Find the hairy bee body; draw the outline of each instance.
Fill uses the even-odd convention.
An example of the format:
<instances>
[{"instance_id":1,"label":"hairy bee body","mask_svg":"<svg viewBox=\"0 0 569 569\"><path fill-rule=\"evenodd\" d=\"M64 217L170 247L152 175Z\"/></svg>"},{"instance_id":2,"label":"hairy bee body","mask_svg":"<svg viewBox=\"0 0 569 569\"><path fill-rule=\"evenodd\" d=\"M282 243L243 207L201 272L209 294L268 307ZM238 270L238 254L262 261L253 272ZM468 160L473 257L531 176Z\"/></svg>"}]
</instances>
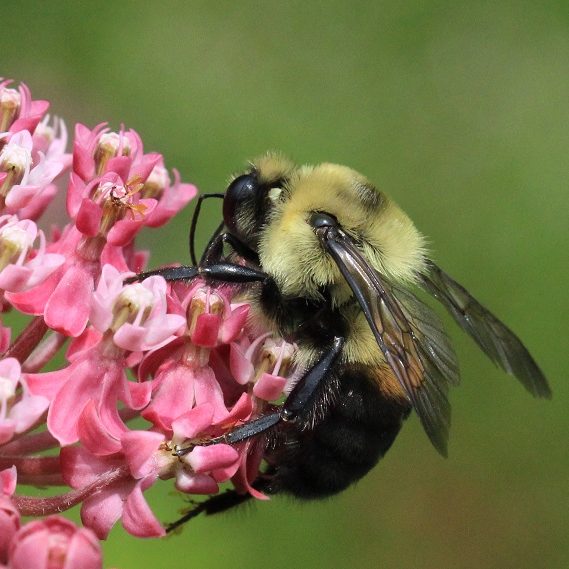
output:
<instances>
[{"instance_id":1,"label":"hairy bee body","mask_svg":"<svg viewBox=\"0 0 569 569\"><path fill-rule=\"evenodd\" d=\"M267 493L284 492L303 499L323 498L342 491L369 472L390 448L401 428L403 421L409 414L411 407L408 403L391 399L385 396L375 388L374 379L368 368L354 364L340 364L322 386L322 392L316 395L315 400L294 425L283 424L278 426L271 435L266 460L272 467L272 474L263 487Z\"/></svg>"},{"instance_id":2,"label":"hairy bee body","mask_svg":"<svg viewBox=\"0 0 569 569\"><path fill-rule=\"evenodd\" d=\"M235 283L251 307L254 322L295 344L298 379L283 405L213 441L234 444L255 436L264 446L268 468L254 484L268 493L287 492L302 498L324 497L339 492L368 472L391 446L406 417L414 410L434 447L445 456L450 420L449 387L458 383L459 373L455 353L438 316L412 292L417 286L436 298L494 363L518 379L533 396L545 397L552 395L545 377L518 337L427 256L423 238L406 214L362 175L346 167L330 164L298 167L279 155L269 154L253 162L248 171L234 178L224 194L211 194L223 198L223 223L213 236L199 264L195 261L193 240L199 205L193 218L190 243L194 265L154 271L171 280L186 280L200 276L212 282ZM173 526L176 526L202 511L215 514L246 499L235 492L205 501Z\"/></svg>"},{"instance_id":3,"label":"hairy bee body","mask_svg":"<svg viewBox=\"0 0 569 569\"><path fill-rule=\"evenodd\" d=\"M263 483L263 490L268 493L284 492L303 499L322 498L338 493L366 474L390 448L411 408L385 363L371 366L353 359L355 355L346 351L341 360L321 382L310 403L302 411L293 423L281 422L268 435L265 457L271 468L271 474ZM244 298L257 305L255 309L270 321L276 334L297 343L297 365L304 369L310 368L317 356L330 344L334 335L340 334L346 338L346 346L354 344L359 337L357 320L349 320L359 312L353 304L335 308L329 299L324 298L319 301L304 298L284 299L278 291L265 289L260 295L245 293ZM377 348L371 352L377 357ZM353 346L351 352L357 353Z\"/></svg>"}]
</instances>

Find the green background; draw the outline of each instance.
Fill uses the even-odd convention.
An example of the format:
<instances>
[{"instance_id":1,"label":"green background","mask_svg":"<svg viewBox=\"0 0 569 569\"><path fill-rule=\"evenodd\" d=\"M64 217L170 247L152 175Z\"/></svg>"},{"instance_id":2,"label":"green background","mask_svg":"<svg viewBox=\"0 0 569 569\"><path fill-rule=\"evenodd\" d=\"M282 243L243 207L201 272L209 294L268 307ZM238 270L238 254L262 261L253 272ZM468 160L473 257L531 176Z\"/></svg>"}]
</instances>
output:
<instances>
[{"instance_id":1,"label":"green background","mask_svg":"<svg viewBox=\"0 0 569 569\"><path fill-rule=\"evenodd\" d=\"M520 334L550 379L555 394L552 402L534 401L517 383L493 367L465 336L453 328L463 372L463 385L451 394L454 411L449 460L440 459L412 418L386 459L358 485L328 502L301 504L279 497L232 514L192 522L179 537L140 541L115 528L106 546L105 566L123 569L199 567L203 568L378 567L392 569L568 568L569 564L568 340L568 283L569 13L567 2L249 2L12 2L0 1L1 22L0 75L27 82L36 98L46 98L70 126L77 120L92 126L106 119L116 128L123 122L141 133L147 150L162 151L168 164L205 191L223 191L228 175L241 169L246 160L268 149L280 149L299 162L336 161L360 170L396 199L428 237L436 260ZM146 233L141 240L153 253L152 265L187 259L188 209L165 229ZM173 520L181 503L168 482L159 484L148 496L161 520ZM216 202L203 222L202 241L220 217Z\"/></svg>"}]
</instances>

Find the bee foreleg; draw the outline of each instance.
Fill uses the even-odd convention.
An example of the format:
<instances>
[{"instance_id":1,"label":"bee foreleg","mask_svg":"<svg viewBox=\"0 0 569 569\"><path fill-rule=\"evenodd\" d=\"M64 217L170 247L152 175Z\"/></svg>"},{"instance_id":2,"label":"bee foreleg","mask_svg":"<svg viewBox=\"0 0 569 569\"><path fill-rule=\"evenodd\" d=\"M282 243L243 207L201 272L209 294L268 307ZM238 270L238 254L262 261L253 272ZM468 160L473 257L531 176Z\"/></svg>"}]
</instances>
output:
<instances>
[{"instance_id":1,"label":"bee foreleg","mask_svg":"<svg viewBox=\"0 0 569 569\"><path fill-rule=\"evenodd\" d=\"M199 275L199 271L198 267L188 266L179 266L175 267L166 267L141 273L125 279L124 283L128 284L141 281L151 276L158 275L164 277L166 281L177 281L190 280L197 277Z\"/></svg>"},{"instance_id":2,"label":"bee foreleg","mask_svg":"<svg viewBox=\"0 0 569 569\"><path fill-rule=\"evenodd\" d=\"M162 276L169 282L176 281L189 281L198 277L231 283L242 283L259 282L268 283L272 281L271 277L262 271L252 268L227 262L219 262L219 263L196 267L190 266L166 267L138 274L132 277L125 279L125 284L141 281L151 276L157 275Z\"/></svg>"},{"instance_id":3,"label":"bee foreleg","mask_svg":"<svg viewBox=\"0 0 569 569\"><path fill-rule=\"evenodd\" d=\"M235 236L229 233L225 232L215 236L208 245L201 258L200 265L207 265L218 262L223 259L223 247L226 243L230 247L240 256L244 259L258 264L259 260L257 254Z\"/></svg>"}]
</instances>

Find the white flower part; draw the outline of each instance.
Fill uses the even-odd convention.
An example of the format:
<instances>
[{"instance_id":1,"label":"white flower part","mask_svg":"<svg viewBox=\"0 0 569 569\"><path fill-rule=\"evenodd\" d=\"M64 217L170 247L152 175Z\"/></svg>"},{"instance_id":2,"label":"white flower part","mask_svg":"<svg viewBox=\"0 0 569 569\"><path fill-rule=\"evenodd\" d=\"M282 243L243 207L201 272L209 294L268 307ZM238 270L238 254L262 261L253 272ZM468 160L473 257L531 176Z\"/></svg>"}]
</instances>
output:
<instances>
[{"instance_id":1,"label":"white flower part","mask_svg":"<svg viewBox=\"0 0 569 569\"><path fill-rule=\"evenodd\" d=\"M9 141L0 152L0 170L6 172L11 170L18 173L22 180L25 180L30 171L32 163L32 151L33 143L31 134L27 131L21 131L12 136Z\"/></svg>"},{"instance_id":2,"label":"white flower part","mask_svg":"<svg viewBox=\"0 0 569 569\"><path fill-rule=\"evenodd\" d=\"M13 215L0 216L0 257L6 257L5 262L11 262L19 265L23 264L29 249L32 247L37 235L37 226L32 220L19 220L17 216Z\"/></svg>"},{"instance_id":3,"label":"white flower part","mask_svg":"<svg viewBox=\"0 0 569 569\"><path fill-rule=\"evenodd\" d=\"M129 194L127 188L121 183L110 181L106 181L99 184L95 197L99 204L106 200L119 200L124 203L128 203Z\"/></svg>"},{"instance_id":4,"label":"white flower part","mask_svg":"<svg viewBox=\"0 0 569 569\"><path fill-rule=\"evenodd\" d=\"M39 230L34 222L26 219L20 221L16 215L5 215L0 217L0 289L11 292L23 291L32 287L46 279L49 275L65 262L65 256L54 253L46 253L46 241L43 232ZM34 255L30 255L29 251L33 248L36 238L39 238L39 246L35 251Z\"/></svg>"},{"instance_id":5,"label":"white flower part","mask_svg":"<svg viewBox=\"0 0 569 569\"><path fill-rule=\"evenodd\" d=\"M113 320L113 312L116 300L123 288L123 280L134 273L122 274L113 266L109 264L105 264L102 269L101 275L95 291L92 296L91 301L90 320L96 329L103 333L110 328Z\"/></svg>"},{"instance_id":6,"label":"white flower part","mask_svg":"<svg viewBox=\"0 0 569 569\"><path fill-rule=\"evenodd\" d=\"M0 105L5 106L9 106L18 107L21 102L21 96L18 90L10 88L4 88L0 90Z\"/></svg>"},{"instance_id":7,"label":"white flower part","mask_svg":"<svg viewBox=\"0 0 569 569\"><path fill-rule=\"evenodd\" d=\"M273 338L269 337L265 342L262 349L262 357L266 357L271 363L274 362L274 366L271 373L278 376L283 362L287 367L292 360L296 349L294 345L280 339L277 343Z\"/></svg>"},{"instance_id":8,"label":"white flower part","mask_svg":"<svg viewBox=\"0 0 569 569\"><path fill-rule=\"evenodd\" d=\"M120 154L123 155L130 155L131 147L129 139L123 135L115 132L105 132L99 137L98 146L106 152L116 155Z\"/></svg>"},{"instance_id":9,"label":"white flower part","mask_svg":"<svg viewBox=\"0 0 569 569\"><path fill-rule=\"evenodd\" d=\"M170 184L170 178L167 169L160 165L156 165L146 180L145 185L155 185L162 189L166 187Z\"/></svg>"},{"instance_id":10,"label":"white flower part","mask_svg":"<svg viewBox=\"0 0 569 569\"><path fill-rule=\"evenodd\" d=\"M8 412L9 401L14 397L21 373L21 368L19 362L14 358L7 358L0 361L0 419L4 419Z\"/></svg>"},{"instance_id":11,"label":"white flower part","mask_svg":"<svg viewBox=\"0 0 569 569\"><path fill-rule=\"evenodd\" d=\"M46 279L52 273L65 262L65 256L55 253L46 253L46 239L43 231L38 229L39 246L36 251L36 256L27 262L27 267L33 271L33 272L28 281L27 288L32 287Z\"/></svg>"},{"instance_id":12,"label":"white flower part","mask_svg":"<svg viewBox=\"0 0 569 569\"><path fill-rule=\"evenodd\" d=\"M34 148L44 153L47 161L56 161L61 159L65 153L68 139L68 133L65 123L60 117L54 116L52 126L50 123L51 118L48 113L35 129L33 137L34 143Z\"/></svg>"},{"instance_id":13,"label":"white flower part","mask_svg":"<svg viewBox=\"0 0 569 569\"><path fill-rule=\"evenodd\" d=\"M6 401L14 397L16 390L16 386L13 381L6 377L0 376L0 401Z\"/></svg>"},{"instance_id":14,"label":"white flower part","mask_svg":"<svg viewBox=\"0 0 569 569\"><path fill-rule=\"evenodd\" d=\"M124 306L128 307L130 313L135 316L131 322L135 325L140 325L144 316L150 312L156 300L153 292L140 283L132 283L124 288L117 299L115 306L120 308Z\"/></svg>"}]
</instances>

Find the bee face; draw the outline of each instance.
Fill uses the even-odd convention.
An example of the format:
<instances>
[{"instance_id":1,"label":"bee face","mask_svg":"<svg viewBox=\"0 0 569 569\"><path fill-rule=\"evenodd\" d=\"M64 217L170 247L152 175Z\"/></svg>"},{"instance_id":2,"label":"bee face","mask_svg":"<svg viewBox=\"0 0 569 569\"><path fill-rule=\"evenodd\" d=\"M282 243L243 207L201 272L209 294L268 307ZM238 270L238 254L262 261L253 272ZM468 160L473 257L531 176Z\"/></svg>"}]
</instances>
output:
<instances>
[{"instance_id":1,"label":"bee face","mask_svg":"<svg viewBox=\"0 0 569 569\"><path fill-rule=\"evenodd\" d=\"M257 250L260 233L271 214L275 202L279 201L283 189L293 169L293 164L280 155L272 154L263 157L252 163L250 171L234 178L229 185L225 194L223 206L224 223L232 234L253 250Z\"/></svg>"}]
</instances>

